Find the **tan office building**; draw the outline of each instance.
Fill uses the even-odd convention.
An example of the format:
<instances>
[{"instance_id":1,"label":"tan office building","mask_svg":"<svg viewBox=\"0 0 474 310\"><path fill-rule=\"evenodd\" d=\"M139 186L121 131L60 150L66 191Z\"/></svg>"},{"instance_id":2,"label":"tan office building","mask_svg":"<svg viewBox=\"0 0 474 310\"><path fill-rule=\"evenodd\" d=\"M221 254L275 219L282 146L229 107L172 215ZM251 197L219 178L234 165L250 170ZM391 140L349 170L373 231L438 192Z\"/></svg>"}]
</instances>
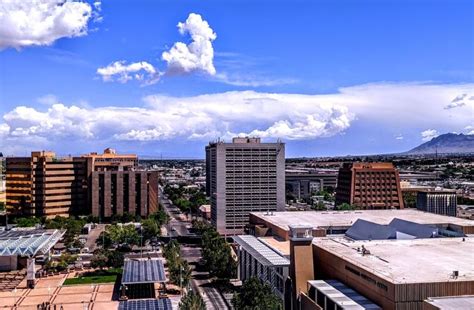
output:
<instances>
[{"instance_id":1,"label":"tan office building","mask_svg":"<svg viewBox=\"0 0 474 310\"><path fill-rule=\"evenodd\" d=\"M121 215L125 212L145 216L158 210L158 176L157 172L137 171L138 160L136 155L119 155L112 149L106 149L103 154L92 153L78 157L57 158L54 152L32 152L30 157L14 157L6 159L6 201L7 209L10 214L54 217L58 215L67 217L72 214L91 214L107 218L115 214Z\"/></svg>"},{"instance_id":2,"label":"tan office building","mask_svg":"<svg viewBox=\"0 0 474 310\"><path fill-rule=\"evenodd\" d=\"M137 169L138 163L138 156L135 154L117 154L116 149L108 148L104 150L103 154L99 154L94 152L81 156L85 158L89 159L93 171L125 171Z\"/></svg>"},{"instance_id":3,"label":"tan office building","mask_svg":"<svg viewBox=\"0 0 474 310\"><path fill-rule=\"evenodd\" d=\"M11 214L42 216L53 217L57 215L63 216L67 216L72 213L82 213L87 206L87 163L86 159L74 157L59 158L52 152L40 151L42 152L32 152L31 157L21 158L6 158L6 201L7 209Z\"/></svg>"}]
</instances>

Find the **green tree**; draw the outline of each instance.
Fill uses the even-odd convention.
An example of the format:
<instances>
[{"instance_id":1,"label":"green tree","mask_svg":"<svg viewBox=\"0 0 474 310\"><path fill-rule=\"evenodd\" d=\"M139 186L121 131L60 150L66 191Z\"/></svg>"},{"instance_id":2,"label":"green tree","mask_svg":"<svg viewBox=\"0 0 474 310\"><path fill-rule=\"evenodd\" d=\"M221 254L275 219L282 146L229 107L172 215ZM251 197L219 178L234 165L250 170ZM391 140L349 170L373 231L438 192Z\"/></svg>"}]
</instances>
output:
<instances>
[{"instance_id":1,"label":"green tree","mask_svg":"<svg viewBox=\"0 0 474 310\"><path fill-rule=\"evenodd\" d=\"M191 291L186 294L186 295L182 297L180 302L178 305L178 309L181 310L206 310L206 306L204 301L200 294Z\"/></svg>"},{"instance_id":2,"label":"green tree","mask_svg":"<svg viewBox=\"0 0 474 310\"><path fill-rule=\"evenodd\" d=\"M135 218L134 215L131 214L127 212L124 212L122 216L121 221L122 223L126 223L133 222Z\"/></svg>"},{"instance_id":3,"label":"green tree","mask_svg":"<svg viewBox=\"0 0 474 310\"><path fill-rule=\"evenodd\" d=\"M205 193L200 190L194 190L196 191L192 192L190 197L189 200L191 204L192 212L196 213L199 207L202 205L207 203L207 201Z\"/></svg>"},{"instance_id":4,"label":"green tree","mask_svg":"<svg viewBox=\"0 0 474 310\"><path fill-rule=\"evenodd\" d=\"M278 310L283 309L282 304L279 298L272 292L271 287L267 284L262 283L257 277L253 277L243 283L240 292L235 293L232 300L232 304L236 310Z\"/></svg>"},{"instance_id":5,"label":"green tree","mask_svg":"<svg viewBox=\"0 0 474 310\"><path fill-rule=\"evenodd\" d=\"M123 253L119 251L108 251L107 256L107 267L115 268L119 268L123 267L124 263L124 253Z\"/></svg>"},{"instance_id":6,"label":"green tree","mask_svg":"<svg viewBox=\"0 0 474 310\"><path fill-rule=\"evenodd\" d=\"M404 203L404 207L407 208L416 208L417 195L416 192L402 192L402 196Z\"/></svg>"},{"instance_id":7,"label":"green tree","mask_svg":"<svg viewBox=\"0 0 474 310\"><path fill-rule=\"evenodd\" d=\"M203 221L201 220L196 219L192 220L192 227L198 234L202 235L206 230L211 229L210 225Z\"/></svg>"},{"instance_id":8,"label":"green tree","mask_svg":"<svg viewBox=\"0 0 474 310\"><path fill-rule=\"evenodd\" d=\"M50 229L64 229L67 231L64 235L64 243L69 247L74 243L78 236L81 232L82 228L86 223L85 219L77 219L73 217L66 218L66 217L57 216L52 219L46 219L45 224L45 228Z\"/></svg>"},{"instance_id":9,"label":"green tree","mask_svg":"<svg viewBox=\"0 0 474 310\"><path fill-rule=\"evenodd\" d=\"M348 204L349 203L343 203L335 207L335 210L341 210L339 211L348 210L356 210L357 208L356 206Z\"/></svg>"},{"instance_id":10,"label":"green tree","mask_svg":"<svg viewBox=\"0 0 474 310\"><path fill-rule=\"evenodd\" d=\"M229 244L217 232L214 228L210 227L202 234L202 256L204 260L206 268L209 270L210 275L222 280L227 281L236 276L237 264L233 258Z\"/></svg>"},{"instance_id":11,"label":"green tree","mask_svg":"<svg viewBox=\"0 0 474 310\"><path fill-rule=\"evenodd\" d=\"M100 268L101 270L104 268L108 266L108 258L106 254L105 253L100 251L100 252L95 253L91 259L90 263L91 267L96 268Z\"/></svg>"},{"instance_id":12,"label":"green tree","mask_svg":"<svg viewBox=\"0 0 474 310\"><path fill-rule=\"evenodd\" d=\"M191 202L188 200L184 198L180 198L176 200L175 199L174 204L184 213L189 213L191 210Z\"/></svg>"},{"instance_id":13,"label":"green tree","mask_svg":"<svg viewBox=\"0 0 474 310\"><path fill-rule=\"evenodd\" d=\"M191 279L191 273L192 271L187 261L179 258L175 263L169 265L170 281L173 283L182 287L187 287Z\"/></svg>"},{"instance_id":14,"label":"green tree","mask_svg":"<svg viewBox=\"0 0 474 310\"><path fill-rule=\"evenodd\" d=\"M33 227L41 223L41 219L37 218L33 216L34 217L30 217L20 218L15 219L15 223L16 223L18 227Z\"/></svg>"},{"instance_id":15,"label":"green tree","mask_svg":"<svg viewBox=\"0 0 474 310\"><path fill-rule=\"evenodd\" d=\"M164 246L163 251L163 256L166 258L169 268L171 268L170 266L177 264L179 256L180 251L178 242L174 239Z\"/></svg>"},{"instance_id":16,"label":"green tree","mask_svg":"<svg viewBox=\"0 0 474 310\"><path fill-rule=\"evenodd\" d=\"M151 218L149 218L142 221L143 237L144 237L146 241L154 237L162 235L161 234L161 227L158 222Z\"/></svg>"},{"instance_id":17,"label":"green tree","mask_svg":"<svg viewBox=\"0 0 474 310\"><path fill-rule=\"evenodd\" d=\"M169 217L167 213L163 210L160 210L150 215L149 217L157 222L159 226L161 226L168 223L169 221Z\"/></svg>"},{"instance_id":18,"label":"green tree","mask_svg":"<svg viewBox=\"0 0 474 310\"><path fill-rule=\"evenodd\" d=\"M320 201L318 202L311 207L313 209L318 211L322 211L327 210L327 208L323 202Z\"/></svg>"},{"instance_id":19,"label":"green tree","mask_svg":"<svg viewBox=\"0 0 474 310\"><path fill-rule=\"evenodd\" d=\"M118 225L114 224L107 226L105 232L102 233L97 240L97 244L101 245L105 248L109 248L113 246L119 246L125 244L131 246L140 244L140 236L137 231L134 225Z\"/></svg>"}]
</instances>

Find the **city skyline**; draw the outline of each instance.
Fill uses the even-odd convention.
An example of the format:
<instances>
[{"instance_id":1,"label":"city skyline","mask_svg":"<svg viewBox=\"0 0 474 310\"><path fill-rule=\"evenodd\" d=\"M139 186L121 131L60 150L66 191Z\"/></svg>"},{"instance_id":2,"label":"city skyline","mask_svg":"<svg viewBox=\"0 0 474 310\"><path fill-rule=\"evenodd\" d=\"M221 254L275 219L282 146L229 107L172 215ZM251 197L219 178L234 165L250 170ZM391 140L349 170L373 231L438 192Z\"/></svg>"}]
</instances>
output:
<instances>
[{"instance_id":1,"label":"city skyline","mask_svg":"<svg viewBox=\"0 0 474 310\"><path fill-rule=\"evenodd\" d=\"M203 145L219 138L228 140L237 135L260 136L265 143L282 139L287 145L287 157L397 153L406 151L440 134L448 132L473 133L472 118L474 111L474 62L472 1L361 2L341 1L299 2L297 6L284 1L231 2L224 6L212 1L176 3L141 1L132 7L127 1L104 2L98 1L76 2L48 1L48 5L39 6L42 1L1 3L6 14L0 15L0 51L0 151L7 155L24 155L34 150L53 150L60 154L83 154L111 146L123 153L132 152L145 156L171 158L204 158Z\"/></svg>"}]
</instances>

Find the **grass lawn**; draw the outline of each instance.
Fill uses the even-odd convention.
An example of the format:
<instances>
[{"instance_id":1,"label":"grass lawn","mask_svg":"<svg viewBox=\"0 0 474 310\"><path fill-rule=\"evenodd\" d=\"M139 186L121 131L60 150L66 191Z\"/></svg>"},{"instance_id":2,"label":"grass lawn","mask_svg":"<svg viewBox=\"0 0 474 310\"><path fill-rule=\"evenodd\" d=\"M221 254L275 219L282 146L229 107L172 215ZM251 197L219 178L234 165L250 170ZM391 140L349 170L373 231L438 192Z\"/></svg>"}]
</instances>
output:
<instances>
[{"instance_id":1,"label":"grass lawn","mask_svg":"<svg viewBox=\"0 0 474 310\"><path fill-rule=\"evenodd\" d=\"M122 273L122 269L118 268L120 269L98 270L93 272L89 272L79 277L73 278L69 278L64 281L63 285L91 284L102 283L114 283L118 275Z\"/></svg>"}]
</instances>

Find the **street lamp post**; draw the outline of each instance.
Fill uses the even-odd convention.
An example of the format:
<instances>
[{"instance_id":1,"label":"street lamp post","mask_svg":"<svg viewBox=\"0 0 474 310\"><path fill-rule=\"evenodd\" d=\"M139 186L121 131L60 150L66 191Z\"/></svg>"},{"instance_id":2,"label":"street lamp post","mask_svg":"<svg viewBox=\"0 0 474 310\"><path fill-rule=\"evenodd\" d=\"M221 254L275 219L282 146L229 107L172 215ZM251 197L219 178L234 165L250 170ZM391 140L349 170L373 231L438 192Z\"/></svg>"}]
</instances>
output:
<instances>
[{"instance_id":1,"label":"street lamp post","mask_svg":"<svg viewBox=\"0 0 474 310\"><path fill-rule=\"evenodd\" d=\"M182 279L182 266L180 266L180 282L181 296L183 295Z\"/></svg>"},{"instance_id":2,"label":"street lamp post","mask_svg":"<svg viewBox=\"0 0 474 310\"><path fill-rule=\"evenodd\" d=\"M51 287L52 286L48 285L48 305L51 305Z\"/></svg>"},{"instance_id":3,"label":"street lamp post","mask_svg":"<svg viewBox=\"0 0 474 310\"><path fill-rule=\"evenodd\" d=\"M140 255L141 259L143 256L143 226L140 226L140 235L141 233L140 240L140 246L141 256Z\"/></svg>"},{"instance_id":4,"label":"street lamp post","mask_svg":"<svg viewBox=\"0 0 474 310\"><path fill-rule=\"evenodd\" d=\"M17 303L16 296L17 290L16 286L13 291L14 295L14 306L16 309Z\"/></svg>"}]
</instances>

